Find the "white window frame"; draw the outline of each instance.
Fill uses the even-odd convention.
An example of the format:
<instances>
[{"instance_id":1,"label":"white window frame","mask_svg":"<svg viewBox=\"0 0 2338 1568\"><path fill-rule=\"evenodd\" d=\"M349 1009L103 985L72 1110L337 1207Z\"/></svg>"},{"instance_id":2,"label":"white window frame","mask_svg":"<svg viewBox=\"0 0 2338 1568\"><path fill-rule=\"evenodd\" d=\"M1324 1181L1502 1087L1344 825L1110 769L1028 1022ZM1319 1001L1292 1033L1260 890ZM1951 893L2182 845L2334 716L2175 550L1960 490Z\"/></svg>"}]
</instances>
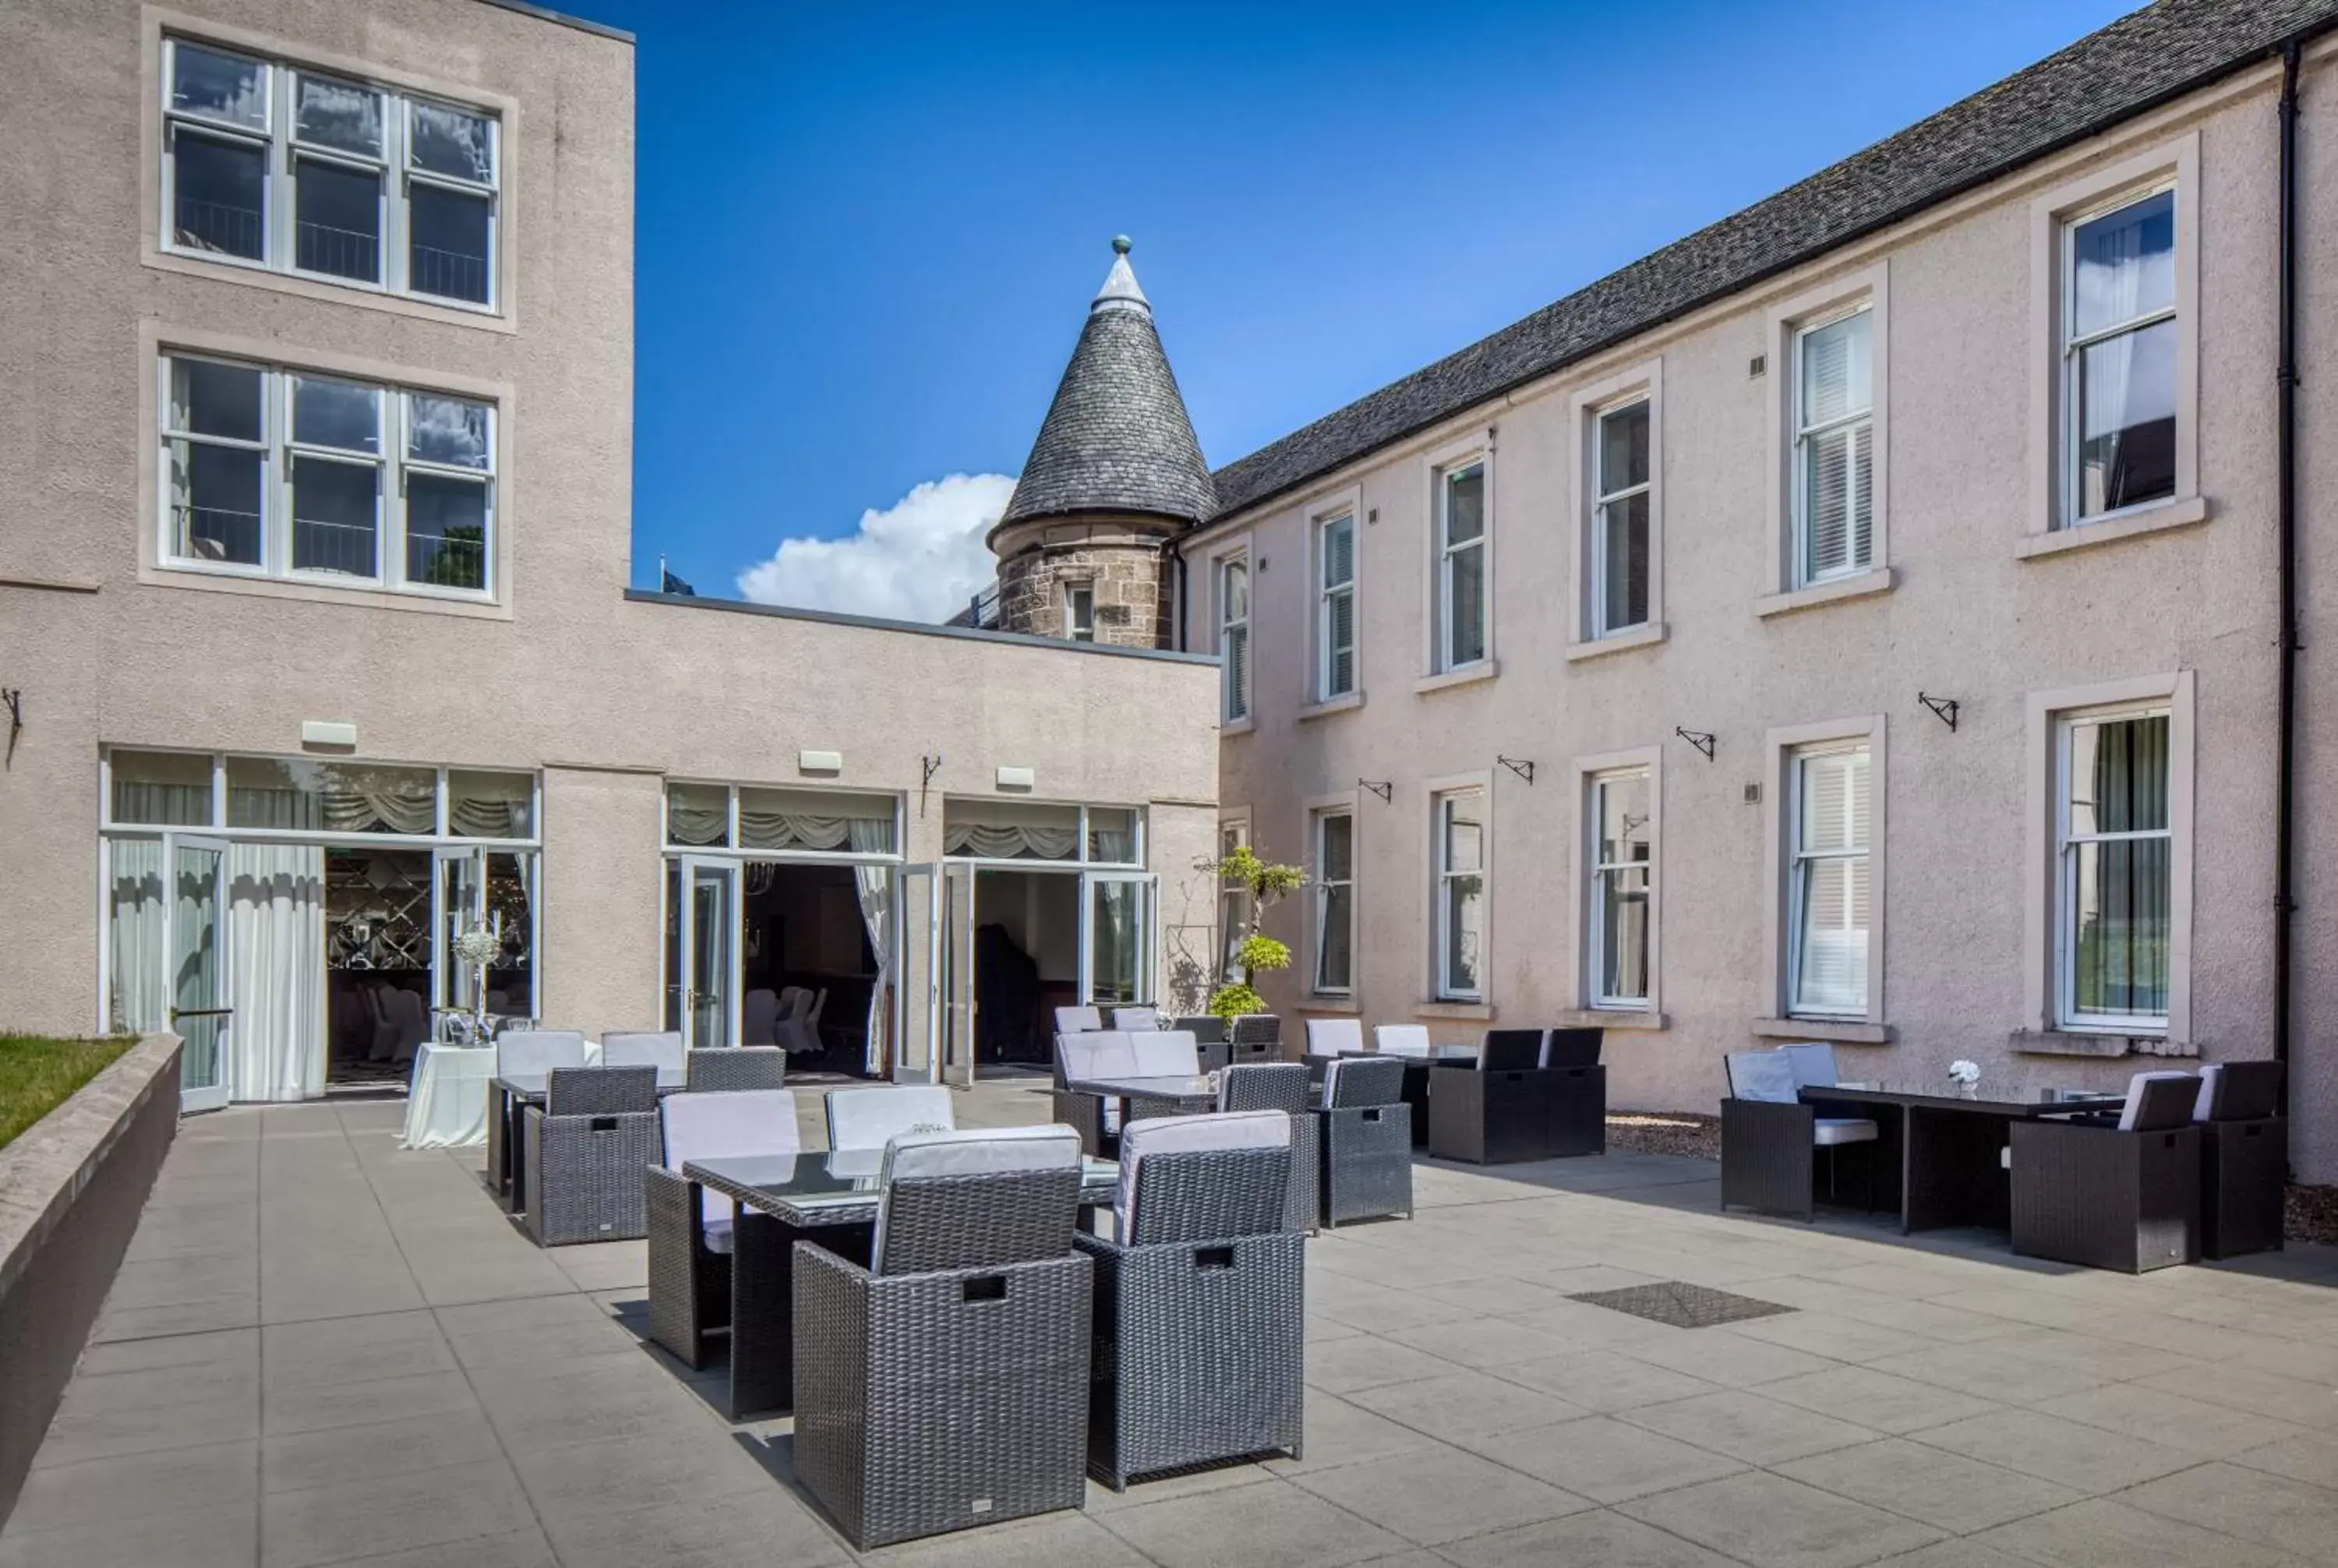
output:
<instances>
[{"instance_id":1,"label":"white window frame","mask_svg":"<svg viewBox=\"0 0 2338 1568\"><path fill-rule=\"evenodd\" d=\"M1657 358L1626 368L1577 389L1568 399L1577 582L1570 606L1569 661L1599 657L1665 641L1664 554L1665 450L1662 360ZM1606 627L1604 618L1605 531L1599 526L1603 496L1600 478L1599 423L1602 416L1643 401L1649 408L1648 576L1645 620L1627 627ZM1632 494L1638 487L1626 486L1615 495Z\"/></svg>"},{"instance_id":2,"label":"white window frame","mask_svg":"<svg viewBox=\"0 0 2338 1568\"><path fill-rule=\"evenodd\" d=\"M2173 875L2176 828L2172 786L2168 825L2162 829L2075 834L2071 826L2071 745L2078 726L2154 717L2167 719L2168 769L2172 785L2175 725L2172 703L2160 701L2060 712L2054 718L2055 881L2054 907L2056 1024L2061 1032L2164 1036L2169 1024L2167 1014L2080 1014L2076 1004L2077 850L2083 844L2157 839L2169 845L2171 887L2169 939L2173 943Z\"/></svg>"},{"instance_id":3,"label":"white window frame","mask_svg":"<svg viewBox=\"0 0 2338 1568\"><path fill-rule=\"evenodd\" d=\"M2037 197L2031 204L2032 332L2030 504L2016 549L2018 558L2034 558L2203 522L2211 510L2199 487L2198 443L2200 399L2200 220L2199 133L2195 130L2170 139L2149 150L2065 182ZM2079 476L2078 413L2071 395L2070 316L2072 234L2077 225L2161 191L2173 191L2175 206L2174 303L2169 314L2176 324L2174 490L2171 495L2081 518L2076 506Z\"/></svg>"},{"instance_id":4,"label":"white window frame","mask_svg":"<svg viewBox=\"0 0 2338 1568\"><path fill-rule=\"evenodd\" d=\"M1317 662L1315 700L1320 702L1351 697L1360 690L1360 624L1356 617L1355 602L1358 534L1355 511L1350 506L1317 517L1314 527L1317 604L1316 627ZM1327 581L1331 557L1331 545L1333 531L1343 525L1347 528L1349 576L1337 585ZM1336 606L1343 599L1349 607L1349 641L1344 650L1335 643ZM1336 656L1343 651L1349 655L1349 679L1345 686L1335 685Z\"/></svg>"},{"instance_id":5,"label":"white window frame","mask_svg":"<svg viewBox=\"0 0 2338 1568\"><path fill-rule=\"evenodd\" d=\"M2180 229L2186 218L2186 201L2172 172L2060 214L2058 223L2056 348L2058 362L2057 397L2057 459L2059 490L2058 515L2064 527L2082 527L2170 501L2184 493L2180 477L2174 482L2169 495L2088 514L2083 514L2082 412L2078 402L2080 358L2087 348L2139 333L2153 326L2177 321L2181 295L2174 295L2166 305L2081 335L2077 330L2077 231L2087 223L2163 194L2170 196L2175 223Z\"/></svg>"},{"instance_id":6,"label":"white window frame","mask_svg":"<svg viewBox=\"0 0 2338 1568\"><path fill-rule=\"evenodd\" d=\"M837 789L795 781L752 780L745 783L668 775L659 795L660 842L666 856L771 862L899 863L906 860L906 821L903 799L898 792L875 789ZM887 799L891 803L893 847L890 850L776 848L741 846L742 791L748 789L771 789L801 794L830 794ZM675 786L718 789L726 791L725 838L722 844L698 845L676 839L672 831L671 793ZM1144 812L1137 810L1137 865L1142 863ZM1084 811L1079 836L1084 855L1088 839Z\"/></svg>"},{"instance_id":7,"label":"white window frame","mask_svg":"<svg viewBox=\"0 0 2338 1568\"><path fill-rule=\"evenodd\" d=\"M1756 1034L1880 1044L1891 1038L1886 1012L1885 965L1889 911L1888 727L1884 714L1871 714L1775 729L1766 734L1763 944L1771 1005L1768 1015L1754 1021ZM1799 910L1794 899L1794 851L1800 833L1797 757L1803 753L1863 746L1868 753L1868 861L1870 909L1867 997L1864 1010L1822 1014L1793 1006L1798 964Z\"/></svg>"},{"instance_id":8,"label":"white window frame","mask_svg":"<svg viewBox=\"0 0 2338 1568\"><path fill-rule=\"evenodd\" d=\"M1834 1008L1804 1004L1799 998L1803 954L1804 911L1809 897L1810 872L1817 861L1860 861L1869 866L1870 921L1867 934L1867 965L1871 976L1878 960L1873 918L1872 802L1877 790L1873 755L1864 738L1800 746L1791 753L1787 808L1790 857L1787 919L1789 947L1784 996L1788 1016L1826 1019L1864 1018L1867 1007ZM1870 824L1869 843L1855 848L1811 848L1802 841L1805 769L1812 761L1856 754L1866 757L1866 808Z\"/></svg>"},{"instance_id":9,"label":"white window frame","mask_svg":"<svg viewBox=\"0 0 2338 1568\"><path fill-rule=\"evenodd\" d=\"M1310 810L1309 829L1311 879L1313 883L1311 967L1311 993L1319 997L1351 998L1355 993L1357 910L1358 816L1352 798L1341 798L1336 804L1315 807ZM1322 969L1328 944L1330 890L1335 887L1347 888L1346 930L1349 973L1343 985L1326 985ZM1348 823L1348 877L1335 881L1327 875L1324 845L1326 825L1335 818Z\"/></svg>"},{"instance_id":10,"label":"white window frame","mask_svg":"<svg viewBox=\"0 0 2338 1568\"><path fill-rule=\"evenodd\" d=\"M1896 580L1890 543L1891 325L1889 261L1881 260L1775 305L1767 312L1767 363L1776 368L1767 409L1773 470L1767 502L1771 564L1754 608L1759 616L1777 615L1892 589ZM1802 343L1803 336L1863 309L1869 314L1871 488L1870 500L1870 557L1866 565L1812 581L1807 570L1807 529L1802 442Z\"/></svg>"},{"instance_id":11,"label":"white window frame","mask_svg":"<svg viewBox=\"0 0 2338 1568\"><path fill-rule=\"evenodd\" d=\"M454 392L203 349L177 348L166 342L159 346L154 363L157 566L166 571L259 579L355 592L380 592L472 603L494 602L498 592L501 409L496 400L474 391ZM171 495L170 444L180 441L260 452L261 561L256 565L180 554ZM377 467L376 573L371 577L294 569L292 544L294 458L300 456ZM411 581L406 576L408 477L413 474L441 475L481 486L485 495L480 588L472 589ZM176 432L171 419L171 378L173 361L211 363L260 373L261 438L259 442ZM302 377L363 386L379 395L379 451L370 456L342 449L297 445L292 436L293 385ZM408 455L411 397L451 398L486 410L486 469L435 463Z\"/></svg>"},{"instance_id":12,"label":"white window frame","mask_svg":"<svg viewBox=\"0 0 2338 1568\"><path fill-rule=\"evenodd\" d=\"M307 65L253 48L169 31L161 37L159 83L161 115L158 247L163 252L211 264L282 274L314 282L407 299L445 309L492 316L500 314L506 158L503 116L499 110L390 84L350 69ZM182 126L192 133L263 149L262 257L245 258L176 243L174 136ZM297 266L297 162L300 158L375 172L379 179L379 253L375 279L370 281ZM485 302L418 290L410 286L410 191L418 184L486 199L488 213ZM176 50L182 44L256 64L262 69L267 100L264 129L225 122L172 106ZM380 94L383 143L377 156L299 142L294 131L297 105L296 78L302 74L330 79ZM418 168L411 158L411 113L417 103L452 109L486 122L492 178L482 183Z\"/></svg>"},{"instance_id":13,"label":"white window frame","mask_svg":"<svg viewBox=\"0 0 2338 1568\"><path fill-rule=\"evenodd\" d=\"M1247 548L1231 551L1213 558L1213 602L1216 612L1216 642L1222 666L1221 722L1228 727L1253 722L1255 651L1250 633L1255 591ZM1241 613L1234 612L1232 573L1241 572L1243 591ZM1243 648L1239 669L1230 652L1238 641Z\"/></svg>"},{"instance_id":14,"label":"white window frame","mask_svg":"<svg viewBox=\"0 0 2338 1568\"><path fill-rule=\"evenodd\" d=\"M1491 957L1492 823L1490 780L1478 774L1463 780L1433 780L1429 799L1431 930L1430 960L1432 966L1430 998L1436 1003L1484 1004L1488 987L1488 975ZM1475 875L1479 880L1480 944L1475 989L1464 990L1450 984L1454 936L1449 884L1456 877ZM1480 808L1479 864L1475 873L1453 871L1448 858L1449 810L1452 802L1465 798L1477 799Z\"/></svg>"},{"instance_id":15,"label":"white window frame","mask_svg":"<svg viewBox=\"0 0 2338 1568\"><path fill-rule=\"evenodd\" d=\"M1440 674L1476 669L1492 660L1492 559L1490 543L1494 524L1491 450L1480 449L1457 460L1438 464L1433 470L1433 523L1435 600L1433 671ZM1479 568L1478 652L1468 660L1457 660L1453 601L1454 563L1459 555L1475 552ZM1481 528L1477 538L1456 544L1450 539L1449 499L1453 482L1475 471L1480 475Z\"/></svg>"},{"instance_id":16,"label":"white window frame","mask_svg":"<svg viewBox=\"0 0 2338 1568\"><path fill-rule=\"evenodd\" d=\"M1094 643L1096 640L1095 620L1095 584L1091 582L1066 582L1063 585L1063 619L1066 640L1076 642Z\"/></svg>"},{"instance_id":17,"label":"white window frame","mask_svg":"<svg viewBox=\"0 0 2338 1568\"><path fill-rule=\"evenodd\" d=\"M1654 414L1652 397L1644 392L1628 396L1593 410L1590 432L1592 484L1590 496L1590 592L1595 641L1638 631L1654 622L1653 606L1638 621L1610 622L1605 593L1607 578L1606 510L1611 505L1645 495L1650 499L1650 572L1653 578L1653 508L1655 456L1652 444L1649 478L1642 481L1611 485L1605 471L1604 425L1608 419L1643 407L1647 408L1653 443Z\"/></svg>"},{"instance_id":18,"label":"white window frame","mask_svg":"<svg viewBox=\"0 0 2338 1568\"><path fill-rule=\"evenodd\" d=\"M1589 760L1590 766L1581 764L1583 863L1588 871L1584 880L1582 1005L1590 1010L1646 1013L1657 1011L1660 908L1660 779L1656 754L1643 751L1624 759ZM1633 997L1606 995L1603 988L1606 937L1604 893L1609 877L1627 869L1645 872L1646 978L1644 996ZM1649 802L1648 858L1645 862L1604 860L1600 855L1605 818L1604 791L1609 785L1636 779L1645 780Z\"/></svg>"},{"instance_id":19,"label":"white window frame","mask_svg":"<svg viewBox=\"0 0 2338 1568\"><path fill-rule=\"evenodd\" d=\"M1793 446L1788 457L1793 468L1794 587L1812 587L1862 574L1873 569L1876 555L1873 533L1874 485L1875 398L1872 394L1874 309L1871 300L1863 299L1801 324L1794 332L1788 370L1794 409ZM1807 454L1811 443L1817 437L1861 428L1866 431L1870 459L1869 558L1824 571L1814 570L1812 561L1814 519L1809 486ZM1862 316L1869 317L1871 397L1866 407L1816 424L1810 423L1804 406L1804 346L1814 333Z\"/></svg>"},{"instance_id":20,"label":"white window frame","mask_svg":"<svg viewBox=\"0 0 2338 1568\"><path fill-rule=\"evenodd\" d=\"M1232 984L1240 980L1240 968L1233 960L1235 931L1249 922L1250 890L1218 878L1216 895L1217 964L1218 984ZM1247 816L1222 817L1217 828L1217 859L1221 861L1251 842L1251 824Z\"/></svg>"}]
</instances>

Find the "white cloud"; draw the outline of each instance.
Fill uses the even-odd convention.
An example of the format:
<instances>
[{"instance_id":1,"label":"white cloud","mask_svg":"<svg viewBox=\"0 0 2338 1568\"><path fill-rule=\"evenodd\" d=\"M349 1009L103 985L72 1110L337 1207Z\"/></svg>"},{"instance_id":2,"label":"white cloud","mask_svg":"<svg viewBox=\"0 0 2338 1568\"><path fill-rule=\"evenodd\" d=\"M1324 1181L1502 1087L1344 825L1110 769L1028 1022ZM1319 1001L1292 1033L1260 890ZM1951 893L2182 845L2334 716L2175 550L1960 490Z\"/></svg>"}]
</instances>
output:
<instances>
[{"instance_id":1,"label":"white cloud","mask_svg":"<svg viewBox=\"0 0 2338 1568\"><path fill-rule=\"evenodd\" d=\"M735 581L742 595L751 601L924 622L945 622L995 576L996 561L983 541L987 532L1001 516L1016 483L1007 475L955 474L918 485L889 509L864 511L854 534L836 539L784 538L774 555L742 571Z\"/></svg>"}]
</instances>

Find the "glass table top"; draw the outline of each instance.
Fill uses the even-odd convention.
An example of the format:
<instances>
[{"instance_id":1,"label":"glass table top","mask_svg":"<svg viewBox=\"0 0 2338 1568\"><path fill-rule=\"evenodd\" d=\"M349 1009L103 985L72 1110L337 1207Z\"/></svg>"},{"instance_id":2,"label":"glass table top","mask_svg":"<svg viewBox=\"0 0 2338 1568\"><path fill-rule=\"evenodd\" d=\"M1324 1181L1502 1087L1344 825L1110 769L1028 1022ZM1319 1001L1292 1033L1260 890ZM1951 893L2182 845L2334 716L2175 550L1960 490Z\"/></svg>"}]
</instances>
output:
<instances>
[{"instance_id":1,"label":"glass table top","mask_svg":"<svg viewBox=\"0 0 2338 1568\"><path fill-rule=\"evenodd\" d=\"M1214 1097L1218 1087L1211 1076L1205 1075L1179 1075L1072 1080L1070 1087L1089 1093L1132 1097L1178 1098Z\"/></svg>"},{"instance_id":2,"label":"glass table top","mask_svg":"<svg viewBox=\"0 0 2338 1568\"><path fill-rule=\"evenodd\" d=\"M1832 1087L1807 1086L1799 1091L1803 1100L1860 1099L1984 1107L2010 1108L2034 1112L2083 1112L2121 1105L2124 1093L2033 1085L1991 1084L1985 1080L1969 1095L1950 1080L1842 1080Z\"/></svg>"},{"instance_id":3,"label":"glass table top","mask_svg":"<svg viewBox=\"0 0 2338 1568\"><path fill-rule=\"evenodd\" d=\"M686 1162L683 1175L744 1198L774 1200L798 1210L873 1202L883 1191L884 1149L809 1151L791 1155L735 1156ZM1119 1177L1118 1162L1083 1156L1081 1176L1083 1191L1115 1186Z\"/></svg>"},{"instance_id":4,"label":"glass table top","mask_svg":"<svg viewBox=\"0 0 2338 1568\"><path fill-rule=\"evenodd\" d=\"M497 1076L494 1082L508 1093L519 1097L540 1099L547 1093L549 1073L538 1072L505 1073ZM656 1087L662 1093L681 1089L686 1083L684 1068L662 1066L657 1069ZM585 1073L601 1071L591 1067L581 1067L561 1071Z\"/></svg>"}]
</instances>

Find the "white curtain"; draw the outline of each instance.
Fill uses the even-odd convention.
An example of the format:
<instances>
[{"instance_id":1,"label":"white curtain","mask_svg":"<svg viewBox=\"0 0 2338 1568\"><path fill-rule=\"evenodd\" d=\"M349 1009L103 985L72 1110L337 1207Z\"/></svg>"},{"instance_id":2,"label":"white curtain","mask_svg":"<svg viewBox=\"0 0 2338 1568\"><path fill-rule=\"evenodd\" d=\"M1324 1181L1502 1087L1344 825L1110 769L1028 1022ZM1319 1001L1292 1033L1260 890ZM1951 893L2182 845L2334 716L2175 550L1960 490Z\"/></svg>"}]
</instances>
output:
<instances>
[{"instance_id":1,"label":"white curtain","mask_svg":"<svg viewBox=\"0 0 2338 1568\"><path fill-rule=\"evenodd\" d=\"M945 852L995 858L1024 858L1067 861L1079 860L1078 826L1055 827L1038 824L995 824L958 822L947 825Z\"/></svg>"},{"instance_id":2,"label":"white curtain","mask_svg":"<svg viewBox=\"0 0 2338 1568\"><path fill-rule=\"evenodd\" d=\"M117 778L113 787L113 820L119 824L207 825L212 821L212 800L211 786L147 781Z\"/></svg>"},{"instance_id":3,"label":"white curtain","mask_svg":"<svg viewBox=\"0 0 2338 1568\"><path fill-rule=\"evenodd\" d=\"M417 780L337 779L314 793L297 789L249 786L231 781L230 789L230 822L238 827L339 832L386 831L401 834L427 834L435 831L437 817L436 782ZM496 830L508 831L507 821Z\"/></svg>"},{"instance_id":4,"label":"white curtain","mask_svg":"<svg viewBox=\"0 0 2338 1568\"><path fill-rule=\"evenodd\" d=\"M115 839L111 842L111 1026L142 1033L163 1028L168 1016L167 965L162 946L166 939L167 906L164 901L163 846L160 840Z\"/></svg>"},{"instance_id":5,"label":"white curtain","mask_svg":"<svg viewBox=\"0 0 2338 1568\"><path fill-rule=\"evenodd\" d=\"M893 867L861 863L853 868L860 906L875 959L876 979L872 986L868 1011L865 1039L866 1071L878 1071L882 1049L881 1009L892 963L890 948ZM893 823L889 819L850 819L850 842L854 850L880 851L891 848Z\"/></svg>"},{"instance_id":6,"label":"white curtain","mask_svg":"<svg viewBox=\"0 0 2338 1568\"><path fill-rule=\"evenodd\" d=\"M235 844L228 849L230 995L235 1009L229 1034L226 1081L236 1101L292 1101L322 1095L326 1079L324 850L313 846Z\"/></svg>"}]
</instances>

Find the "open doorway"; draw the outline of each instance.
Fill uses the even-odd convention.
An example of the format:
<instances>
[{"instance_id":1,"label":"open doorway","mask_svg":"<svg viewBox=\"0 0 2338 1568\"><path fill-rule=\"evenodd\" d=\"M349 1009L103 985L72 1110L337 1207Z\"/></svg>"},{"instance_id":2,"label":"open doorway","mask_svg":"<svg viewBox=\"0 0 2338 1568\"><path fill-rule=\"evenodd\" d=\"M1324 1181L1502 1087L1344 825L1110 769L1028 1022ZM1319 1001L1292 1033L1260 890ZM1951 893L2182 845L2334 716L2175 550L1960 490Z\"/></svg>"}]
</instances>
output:
<instances>
[{"instance_id":1,"label":"open doorway","mask_svg":"<svg viewBox=\"0 0 2338 1568\"><path fill-rule=\"evenodd\" d=\"M977 1063L1048 1062L1055 1006L1076 1004L1079 993L1079 877L1077 874L983 868L974 874L973 985Z\"/></svg>"},{"instance_id":2,"label":"open doorway","mask_svg":"<svg viewBox=\"0 0 2338 1568\"><path fill-rule=\"evenodd\" d=\"M428 850L366 848L325 849L327 1068L329 1084L398 1083L407 1080L416 1051L430 1035L432 995L432 856Z\"/></svg>"},{"instance_id":3,"label":"open doorway","mask_svg":"<svg viewBox=\"0 0 2338 1568\"><path fill-rule=\"evenodd\" d=\"M791 1051L790 1071L866 1076L869 1059L869 1030L880 983L879 956L872 944L856 867L841 864L751 861L744 864L741 904L741 1044L780 1045Z\"/></svg>"}]
</instances>

